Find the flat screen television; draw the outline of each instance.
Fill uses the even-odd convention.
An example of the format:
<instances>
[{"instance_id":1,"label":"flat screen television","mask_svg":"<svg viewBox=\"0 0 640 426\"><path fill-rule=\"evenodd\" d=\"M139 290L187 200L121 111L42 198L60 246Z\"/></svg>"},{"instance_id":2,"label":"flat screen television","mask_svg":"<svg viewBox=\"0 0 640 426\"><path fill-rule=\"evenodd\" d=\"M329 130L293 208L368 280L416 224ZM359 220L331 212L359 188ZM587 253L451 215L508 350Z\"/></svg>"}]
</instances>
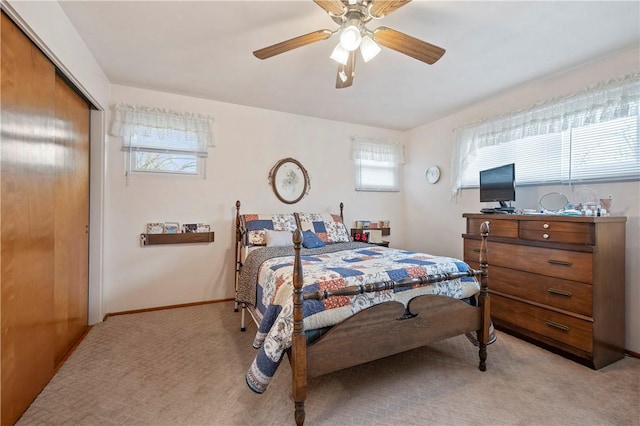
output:
<instances>
[{"instance_id":1,"label":"flat screen television","mask_svg":"<svg viewBox=\"0 0 640 426\"><path fill-rule=\"evenodd\" d=\"M479 189L481 202L499 202L501 206L493 210L501 212L513 212L515 209L507 204L507 202L516 200L515 193L515 163L480 171L480 187Z\"/></svg>"}]
</instances>

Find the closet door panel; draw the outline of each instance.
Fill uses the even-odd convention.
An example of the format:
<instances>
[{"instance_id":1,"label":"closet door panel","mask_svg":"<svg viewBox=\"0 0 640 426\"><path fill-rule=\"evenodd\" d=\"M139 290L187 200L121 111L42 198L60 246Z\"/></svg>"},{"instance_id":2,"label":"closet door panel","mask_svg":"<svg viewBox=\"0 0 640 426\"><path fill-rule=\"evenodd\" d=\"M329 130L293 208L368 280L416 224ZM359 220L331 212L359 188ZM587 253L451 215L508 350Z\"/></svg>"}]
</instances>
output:
<instances>
[{"instance_id":1,"label":"closet door panel","mask_svg":"<svg viewBox=\"0 0 640 426\"><path fill-rule=\"evenodd\" d=\"M54 363L52 356L54 345L53 312L54 266L55 146L53 137L55 105L55 68L48 60L6 16L1 14L1 111L0 212L1 353L1 384L2 424L13 424L53 375Z\"/></svg>"},{"instance_id":2,"label":"closet door panel","mask_svg":"<svg viewBox=\"0 0 640 426\"><path fill-rule=\"evenodd\" d=\"M56 157L55 254L54 308L56 335L55 364L59 363L87 329L88 283L88 237L89 203L89 133L90 111L88 105L68 85L63 79L57 76L55 96L56 106L56 130L55 135Z\"/></svg>"}]
</instances>

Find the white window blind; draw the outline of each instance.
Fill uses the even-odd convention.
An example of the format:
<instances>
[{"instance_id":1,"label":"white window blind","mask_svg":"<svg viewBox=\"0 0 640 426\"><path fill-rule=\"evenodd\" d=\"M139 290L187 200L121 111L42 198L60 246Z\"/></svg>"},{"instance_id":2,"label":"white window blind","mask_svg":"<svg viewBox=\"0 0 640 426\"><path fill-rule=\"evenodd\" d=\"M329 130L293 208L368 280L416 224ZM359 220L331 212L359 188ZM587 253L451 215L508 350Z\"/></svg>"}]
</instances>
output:
<instances>
[{"instance_id":1,"label":"white window blind","mask_svg":"<svg viewBox=\"0 0 640 426\"><path fill-rule=\"evenodd\" d=\"M395 192L399 191L399 165L404 163L404 153L402 145L386 140L378 138L364 137L353 136L352 139L352 156L354 161L355 175L355 189L359 191L384 191Z\"/></svg>"},{"instance_id":2,"label":"white window blind","mask_svg":"<svg viewBox=\"0 0 640 426\"><path fill-rule=\"evenodd\" d=\"M593 182L640 179L640 142L639 138L640 84L640 73L592 86L572 95L547 101L525 110L456 130L456 142L452 160L453 178L451 190L454 196L461 187L478 186L479 171L511 162L516 163L516 180L519 185L533 184Z\"/></svg>"},{"instance_id":3,"label":"white window blind","mask_svg":"<svg viewBox=\"0 0 640 426\"><path fill-rule=\"evenodd\" d=\"M213 131L213 117L187 113L183 113L148 107L119 104L114 107L114 117L112 125L111 134L122 138L122 149L130 154L127 166L127 171L146 171L185 174L204 174L204 160L208 155L208 148L214 146Z\"/></svg>"}]
</instances>

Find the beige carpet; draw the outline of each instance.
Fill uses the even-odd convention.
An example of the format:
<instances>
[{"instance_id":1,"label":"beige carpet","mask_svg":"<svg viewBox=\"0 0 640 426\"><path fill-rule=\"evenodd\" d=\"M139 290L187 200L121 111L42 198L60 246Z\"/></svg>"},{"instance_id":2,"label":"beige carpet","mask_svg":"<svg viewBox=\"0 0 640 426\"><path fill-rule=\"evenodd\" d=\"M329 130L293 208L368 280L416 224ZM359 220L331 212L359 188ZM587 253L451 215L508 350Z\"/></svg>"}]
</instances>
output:
<instances>
[{"instance_id":1,"label":"beige carpet","mask_svg":"<svg viewBox=\"0 0 640 426\"><path fill-rule=\"evenodd\" d=\"M239 331L239 313L234 313L231 302L111 317L105 323L97 324L19 421L19 425L293 425L293 405L290 395L290 367L285 359L268 389L262 396L251 393L244 381L244 375L255 353L251 345L255 327L252 323L245 334ZM640 360L628 357L597 372L503 333L498 333L498 341L489 347L487 372L478 371L476 349L462 336L427 347L312 380L309 389L306 407L308 425L376 424L393 425L640 425Z\"/></svg>"}]
</instances>

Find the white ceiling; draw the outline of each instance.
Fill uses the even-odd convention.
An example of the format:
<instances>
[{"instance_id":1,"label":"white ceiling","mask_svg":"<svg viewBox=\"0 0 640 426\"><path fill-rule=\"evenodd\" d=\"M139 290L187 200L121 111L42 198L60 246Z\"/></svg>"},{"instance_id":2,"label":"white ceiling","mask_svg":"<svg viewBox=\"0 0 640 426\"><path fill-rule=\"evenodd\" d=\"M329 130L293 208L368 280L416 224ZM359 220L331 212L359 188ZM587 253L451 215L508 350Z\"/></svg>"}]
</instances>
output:
<instances>
[{"instance_id":1,"label":"white ceiling","mask_svg":"<svg viewBox=\"0 0 640 426\"><path fill-rule=\"evenodd\" d=\"M337 41L336 36L262 61L254 57L251 51L319 29L335 30L338 26L311 0L267 1L60 1L59 2L112 83L175 93L286 112L400 130L415 128L485 98L522 84L640 44L640 1L500 1L433 1L415 0L379 21L369 22L369 30L384 25L447 49L445 55L432 66L386 48L374 59L366 64L358 57L353 87L335 90L337 64L328 58Z\"/></svg>"}]
</instances>

